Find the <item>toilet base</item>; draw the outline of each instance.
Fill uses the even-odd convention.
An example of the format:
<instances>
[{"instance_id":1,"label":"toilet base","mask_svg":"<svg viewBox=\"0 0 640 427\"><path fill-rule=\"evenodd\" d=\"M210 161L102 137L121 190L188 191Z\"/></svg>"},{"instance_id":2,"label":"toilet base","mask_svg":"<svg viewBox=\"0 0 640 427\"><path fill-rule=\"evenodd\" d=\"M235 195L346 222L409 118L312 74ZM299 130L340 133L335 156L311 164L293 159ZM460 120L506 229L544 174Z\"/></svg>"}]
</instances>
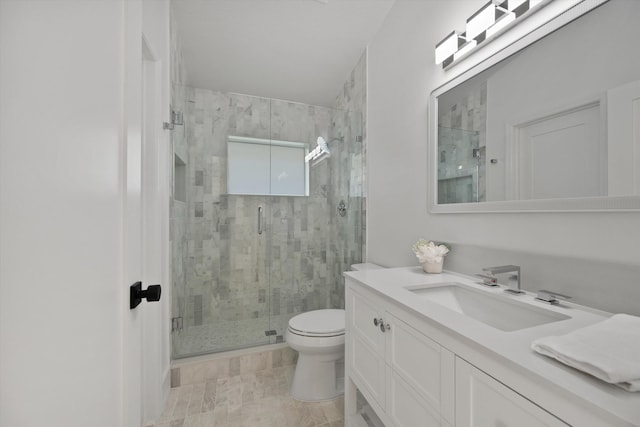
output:
<instances>
[{"instance_id":1,"label":"toilet base","mask_svg":"<svg viewBox=\"0 0 640 427\"><path fill-rule=\"evenodd\" d=\"M344 358L336 360L335 356L331 357L327 355L308 355L300 353L298 359L291 388L291 396L296 400L313 402L314 401L330 400L341 396L344 392L344 372L343 368Z\"/></svg>"}]
</instances>

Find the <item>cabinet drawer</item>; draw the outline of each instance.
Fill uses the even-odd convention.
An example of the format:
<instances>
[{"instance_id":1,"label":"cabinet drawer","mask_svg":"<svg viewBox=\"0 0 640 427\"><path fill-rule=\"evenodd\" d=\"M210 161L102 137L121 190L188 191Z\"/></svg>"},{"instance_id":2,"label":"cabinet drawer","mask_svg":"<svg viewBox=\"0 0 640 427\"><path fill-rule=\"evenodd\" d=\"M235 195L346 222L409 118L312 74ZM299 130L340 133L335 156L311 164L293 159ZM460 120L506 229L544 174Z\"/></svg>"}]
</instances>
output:
<instances>
[{"instance_id":1,"label":"cabinet drawer","mask_svg":"<svg viewBox=\"0 0 640 427\"><path fill-rule=\"evenodd\" d=\"M564 427L568 425L535 404L460 358L456 357L456 427L465 427L506 426L531 427Z\"/></svg>"}]
</instances>

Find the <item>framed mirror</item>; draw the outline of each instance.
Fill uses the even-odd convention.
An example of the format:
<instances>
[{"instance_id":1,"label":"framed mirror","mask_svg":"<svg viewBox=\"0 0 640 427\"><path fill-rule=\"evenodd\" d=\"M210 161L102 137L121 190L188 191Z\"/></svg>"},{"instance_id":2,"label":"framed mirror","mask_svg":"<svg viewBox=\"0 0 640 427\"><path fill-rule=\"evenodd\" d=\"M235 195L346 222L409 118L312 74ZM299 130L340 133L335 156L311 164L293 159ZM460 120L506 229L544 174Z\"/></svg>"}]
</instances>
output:
<instances>
[{"instance_id":1,"label":"framed mirror","mask_svg":"<svg viewBox=\"0 0 640 427\"><path fill-rule=\"evenodd\" d=\"M624 0L586 0L548 21L512 44L434 91L430 98L429 185L429 210L434 213L479 212L640 210L640 56L635 45L640 38L640 28L635 21L640 14L640 2Z\"/></svg>"}]
</instances>

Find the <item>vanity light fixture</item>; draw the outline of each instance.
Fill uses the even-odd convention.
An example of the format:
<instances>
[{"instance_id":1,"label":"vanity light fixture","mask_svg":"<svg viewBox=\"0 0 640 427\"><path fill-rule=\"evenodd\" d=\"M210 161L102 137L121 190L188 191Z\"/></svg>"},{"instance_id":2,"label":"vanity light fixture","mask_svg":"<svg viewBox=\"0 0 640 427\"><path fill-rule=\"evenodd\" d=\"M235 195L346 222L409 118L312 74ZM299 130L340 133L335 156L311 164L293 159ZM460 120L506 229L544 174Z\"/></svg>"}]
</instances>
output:
<instances>
[{"instance_id":1,"label":"vanity light fixture","mask_svg":"<svg viewBox=\"0 0 640 427\"><path fill-rule=\"evenodd\" d=\"M465 56L488 39L492 38L512 26L519 18L551 0L491 0L466 20L466 28L464 34L454 30L435 46L435 62L442 65L445 69L454 62Z\"/></svg>"},{"instance_id":2,"label":"vanity light fixture","mask_svg":"<svg viewBox=\"0 0 640 427\"><path fill-rule=\"evenodd\" d=\"M505 12L491 27L487 28L486 33L486 37L488 38L499 32L511 24L516 18L516 14L513 12Z\"/></svg>"},{"instance_id":3,"label":"vanity light fixture","mask_svg":"<svg viewBox=\"0 0 640 427\"><path fill-rule=\"evenodd\" d=\"M468 40L474 39L479 36L495 23L497 18L503 14L502 10L497 8L495 3L491 0L469 18L466 21L466 34Z\"/></svg>"},{"instance_id":4,"label":"vanity light fixture","mask_svg":"<svg viewBox=\"0 0 640 427\"><path fill-rule=\"evenodd\" d=\"M524 5L527 6L526 3L528 3L528 0L506 0L508 1L504 2L504 7L508 10L514 12L512 11L518 10L518 8Z\"/></svg>"},{"instance_id":5,"label":"vanity light fixture","mask_svg":"<svg viewBox=\"0 0 640 427\"><path fill-rule=\"evenodd\" d=\"M464 37L460 33L456 31L452 31L449 35L436 45L435 54L436 64L440 64L450 57L464 45L466 41Z\"/></svg>"},{"instance_id":6,"label":"vanity light fixture","mask_svg":"<svg viewBox=\"0 0 640 427\"><path fill-rule=\"evenodd\" d=\"M453 57L453 61L454 61L465 55L465 54L473 49L477 46L477 41L475 40L471 40L463 45L458 51L454 53Z\"/></svg>"}]
</instances>

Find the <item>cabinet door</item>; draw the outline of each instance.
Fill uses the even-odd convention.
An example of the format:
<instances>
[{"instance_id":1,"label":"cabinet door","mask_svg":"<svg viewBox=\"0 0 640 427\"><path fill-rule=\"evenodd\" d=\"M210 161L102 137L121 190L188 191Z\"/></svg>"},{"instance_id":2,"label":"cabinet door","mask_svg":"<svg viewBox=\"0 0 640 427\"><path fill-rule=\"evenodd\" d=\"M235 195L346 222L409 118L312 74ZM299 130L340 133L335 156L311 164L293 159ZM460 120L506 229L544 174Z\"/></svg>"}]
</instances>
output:
<instances>
[{"instance_id":1,"label":"cabinet door","mask_svg":"<svg viewBox=\"0 0 640 427\"><path fill-rule=\"evenodd\" d=\"M416 393L415 389L411 386L390 367L387 367L387 415L392 421L394 427L437 427L446 426L441 421L438 411L429 404L420 393Z\"/></svg>"},{"instance_id":2,"label":"cabinet door","mask_svg":"<svg viewBox=\"0 0 640 427\"><path fill-rule=\"evenodd\" d=\"M387 364L391 367L394 377L398 377L414 389L414 394L420 401L429 405L446 420L453 423L454 413L454 390L453 386L454 378L454 354L445 349L410 325L394 316L387 314L391 328L387 334Z\"/></svg>"},{"instance_id":3,"label":"cabinet door","mask_svg":"<svg viewBox=\"0 0 640 427\"><path fill-rule=\"evenodd\" d=\"M346 357L347 369L353 376L357 386L371 404L377 404L379 409L385 410L385 370L384 353L385 337L383 332L375 325L372 320L381 318L381 311L378 304L356 292L347 291L347 316Z\"/></svg>"},{"instance_id":4,"label":"cabinet door","mask_svg":"<svg viewBox=\"0 0 640 427\"><path fill-rule=\"evenodd\" d=\"M353 333L380 356L384 357L385 336L380 327L375 324L374 320L378 321L383 317L384 311L381 307L380 303L373 298L368 298L356 292L351 292L351 311L348 318L351 328L351 332Z\"/></svg>"},{"instance_id":5,"label":"cabinet door","mask_svg":"<svg viewBox=\"0 0 640 427\"><path fill-rule=\"evenodd\" d=\"M568 425L488 375L456 356L456 370L455 374L456 382L456 427L498 427L507 426L530 427L540 427L545 426L552 427Z\"/></svg>"}]
</instances>

